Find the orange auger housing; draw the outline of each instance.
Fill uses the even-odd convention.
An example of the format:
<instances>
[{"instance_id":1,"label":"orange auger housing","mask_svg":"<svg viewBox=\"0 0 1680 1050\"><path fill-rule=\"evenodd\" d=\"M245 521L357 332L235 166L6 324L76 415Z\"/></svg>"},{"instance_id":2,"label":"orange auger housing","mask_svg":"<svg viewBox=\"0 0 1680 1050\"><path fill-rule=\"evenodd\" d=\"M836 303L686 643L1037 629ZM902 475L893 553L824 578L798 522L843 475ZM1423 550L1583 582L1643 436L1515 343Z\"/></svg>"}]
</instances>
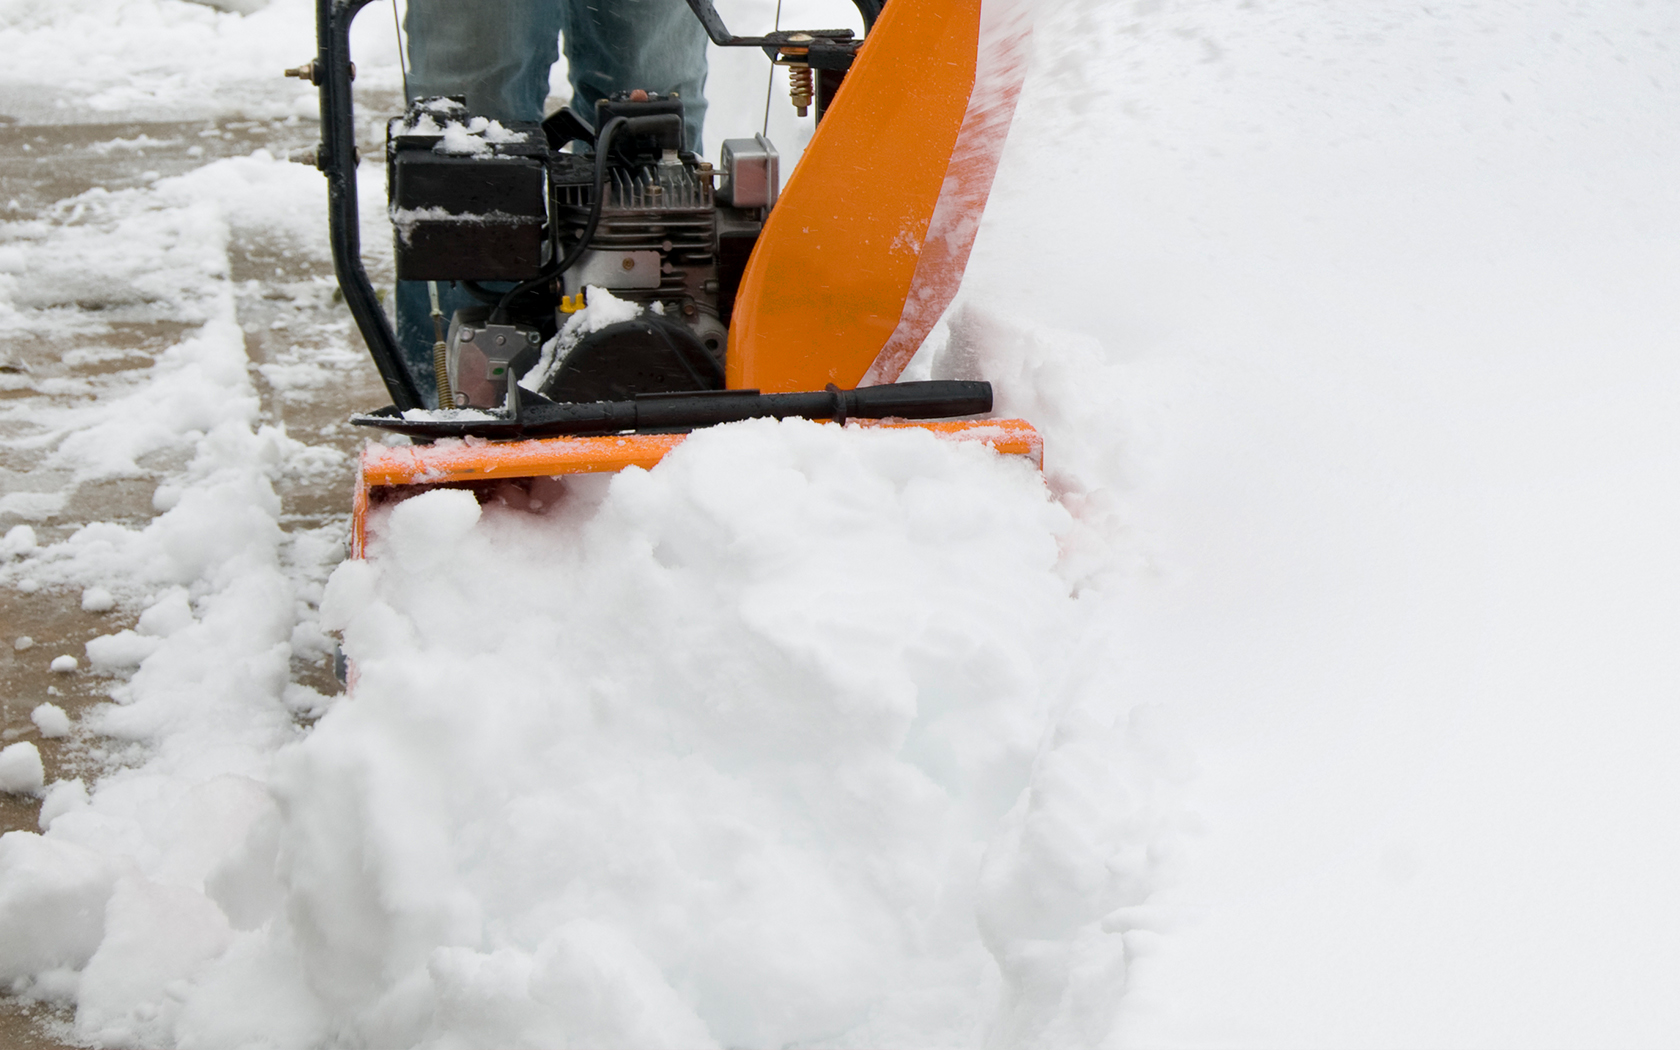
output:
<instances>
[{"instance_id":1,"label":"orange auger housing","mask_svg":"<svg viewBox=\"0 0 1680 1050\"><path fill-rule=\"evenodd\" d=\"M685 438L677 430L729 420L750 396L756 415L796 415L857 425L920 426L949 439L982 442L1000 452L1042 460L1041 439L1025 420L892 421L893 415L934 416L985 411L991 402L987 383L899 384L903 369L954 297L979 226L1023 78L1028 25L1024 0L857 0L869 31L860 43L847 31L779 32L754 38L730 36L708 0L688 0L716 44L759 47L773 60L806 70L821 123L777 200L772 159L759 231L730 304L718 308L727 325L727 352L711 388L633 389L612 396L536 397L523 415L508 362L505 407L490 414L430 413L361 266L356 238L354 124L350 114L348 22L368 0L319 0L320 52L307 77L320 87L325 136L318 160L331 185L333 247L340 283L393 399L393 407L354 421L431 438L453 434L465 439L405 447L370 446L361 457L354 516L354 553L364 552L369 504L415 487L649 468ZM552 149L581 136L597 146L593 210L559 263L506 294L487 323L504 326L510 301L546 280L551 285L591 252L606 193L600 178L610 151L659 122L601 104L599 130L569 111L565 123L541 126ZM449 407L453 388L439 347L438 400ZM709 182L692 192L710 204ZM624 270L642 265L624 251ZM679 154L667 147L662 165ZM646 102L639 91L625 103Z\"/></svg>"},{"instance_id":2,"label":"orange auger housing","mask_svg":"<svg viewBox=\"0 0 1680 1050\"><path fill-rule=\"evenodd\" d=\"M590 473L613 473L632 466L650 470L687 437L685 433L542 438L505 443L451 441L427 446L390 447L371 443L361 455L353 505L351 555L357 558L365 556L368 511L388 494L415 486L464 485L502 480ZM1042 468L1042 441L1035 428L1021 419L872 424L885 428L917 427L945 439L983 444L1000 454L1021 456Z\"/></svg>"},{"instance_id":3,"label":"orange auger housing","mask_svg":"<svg viewBox=\"0 0 1680 1050\"><path fill-rule=\"evenodd\" d=\"M993 0L918 0L887 4L861 48L830 113L823 119L769 218L743 278L729 336L728 386L788 392L894 382L956 294L995 174L1023 78L1028 27L1023 5Z\"/></svg>"}]
</instances>

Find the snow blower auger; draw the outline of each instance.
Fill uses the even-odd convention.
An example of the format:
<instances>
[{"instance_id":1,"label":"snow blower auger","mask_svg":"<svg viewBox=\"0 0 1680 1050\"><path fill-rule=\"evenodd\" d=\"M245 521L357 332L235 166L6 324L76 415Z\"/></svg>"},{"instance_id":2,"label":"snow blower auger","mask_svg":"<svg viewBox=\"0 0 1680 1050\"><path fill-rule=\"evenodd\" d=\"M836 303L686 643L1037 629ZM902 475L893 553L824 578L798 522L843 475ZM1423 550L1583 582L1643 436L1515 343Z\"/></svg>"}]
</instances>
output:
<instances>
[{"instance_id":1,"label":"snow blower auger","mask_svg":"<svg viewBox=\"0 0 1680 1050\"><path fill-rule=\"evenodd\" d=\"M387 181L398 279L430 282L437 339L430 382L417 382L360 259L349 29L366 0L318 0L318 54L295 74L319 89L323 139L314 161L328 179L331 242L338 282L393 402L351 422L410 436L410 446L370 445L361 458L353 521L353 556L363 554L368 503L425 487L651 467L695 428L762 416L915 427L1041 461L1041 439L1026 421L981 419L993 406L989 382L894 382L957 292L1024 76L1027 22L1018 0L854 0L866 28L861 41L849 30L779 31L751 38L731 35L709 0L688 0L714 45L757 48L790 70L794 105L815 109L819 127L780 195L776 150L763 135L723 142L717 169L685 147L682 99L635 90L601 100L589 118L566 107L539 124L488 121L469 112L461 98L420 98L387 125ZM437 305L438 282L453 282L483 302L444 318ZM606 323L566 324L586 298L609 312Z\"/></svg>"}]
</instances>

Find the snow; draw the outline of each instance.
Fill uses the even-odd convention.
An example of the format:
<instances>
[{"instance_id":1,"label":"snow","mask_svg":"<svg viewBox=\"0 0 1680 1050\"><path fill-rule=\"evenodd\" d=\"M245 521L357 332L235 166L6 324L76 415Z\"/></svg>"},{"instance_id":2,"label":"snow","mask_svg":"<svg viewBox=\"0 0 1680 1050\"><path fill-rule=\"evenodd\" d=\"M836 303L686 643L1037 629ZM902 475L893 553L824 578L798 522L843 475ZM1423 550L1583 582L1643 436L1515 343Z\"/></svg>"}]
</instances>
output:
<instances>
[{"instance_id":1,"label":"snow","mask_svg":"<svg viewBox=\"0 0 1680 1050\"><path fill-rule=\"evenodd\" d=\"M62 969L81 970L103 939L105 906L119 868L101 852L58 839L26 832L12 832L0 837L0 868L8 877L0 881L0 980L10 983Z\"/></svg>"},{"instance_id":2,"label":"snow","mask_svg":"<svg viewBox=\"0 0 1680 1050\"><path fill-rule=\"evenodd\" d=\"M81 599L81 606L84 611L95 613L109 612L116 607L116 600L109 590L103 587L90 587L83 591Z\"/></svg>"},{"instance_id":3,"label":"snow","mask_svg":"<svg viewBox=\"0 0 1680 1050\"><path fill-rule=\"evenodd\" d=\"M457 155L488 154L493 148L485 137L472 134L469 128L457 122L447 122L442 129L442 152Z\"/></svg>"},{"instance_id":4,"label":"snow","mask_svg":"<svg viewBox=\"0 0 1680 1050\"><path fill-rule=\"evenodd\" d=\"M297 81L279 81L281 71L308 60L316 51L312 3L302 0L220 4L225 8L253 8L248 14L180 0L74 0L46 5L10 0L0 6L0 48L9 58L1 77L11 114L37 119L107 121L136 116L154 120L211 113L256 118L295 115L309 120L317 111L313 91L276 89L276 84L295 89ZM351 37L358 64L358 88L401 90L388 9L382 26L373 16L359 21Z\"/></svg>"},{"instance_id":5,"label":"snow","mask_svg":"<svg viewBox=\"0 0 1680 1050\"><path fill-rule=\"evenodd\" d=\"M64 737L69 733L71 724L67 713L59 706L49 703L43 703L33 709L29 717L43 737L50 738Z\"/></svg>"},{"instance_id":6,"label":"snow","mask_svg":"<svg viewBox=\"0 0 1680 1050\"><path fill-rule=\"evenodd\" d=\"M82 970L78 990L78 1026L96 1042L108 1045L137 1041L153 1044L169 1038L181 1007L178 1000L166 993L171 985L190 977L196 968L227 950L233 933L223 912L200 892L183 886L161 885L132 877L118 878L105 905L105 926L99 946Z\"/></svg>"},{"instance_id":7,"label":"snow","mask_svg":"<svg viewBox=\"0 0 1680 1050\"><path fill-rule=\"evenodd\" d=\"M37 822L41 831L48 831L59 816L86 807L90 800L84 782L79 778L55 780L45 789Z\"/></svg>"},{"instance_id":8,"label":"snow","mask_svg":"<svg viewBox=\"0 0 1680 1050\"><path fill-rule=\"evenodd\" d=\"M422 208L388 208L388 214L397 234L405 244L410 242L417 227L423 222L445 221L470 225L485 224L520 224L528 221L526 217L493 209L484 211L453 213L440 206ZM483 140L471 139L481 144ZM471 152L471 150L461 150L456 152Z\"/></svg>"},{"instance_id":9,"label":"snow","mask_svg":"<svg viewBox=\"0 0 1680 1050\"><path fill-rule=\"evenodd\" d=\"M528 133L510 130L498 121L479 116L471 116L464 120L457 118L466 112L461 104L449 98L435 98L422 103L417 112L411 109L400 126L400 134L415 136L438 136L441 140L438 145L443 153L459 155L491 154L494 145L526 142Z\"/></svg>"},{"instance_id":10,"label":"snow","mask_svg":"<svg viewBox=\"0 0 1680 1050\"><path fill-rule=\"evenodd\" d=\"M280 766L283 865L294 892L288 915L306 967L337 971L334 1013L373 1044L551 1045L587 1032L616 1044L656 1032L655 1045L781 1045L815 1031L846 1041L962 1042L981 1024L970 990L987 978L987 955L971 917L988 829L1014 805L1064 663L1049 652L1072 602L1054 566L1065 519L1030 466L916 432L853 432L802 422L762 422L695 434L657 470L613 477L597 501L563 497L551 512L481 507L467 492L439 491L399 504L379 526L372 559L339 569L322 604L326 624L341 627L358 675L356 703L333 713ZM351 956L402 978L406 1002L387 1003L388 986L341 970ZM615 988L600 1016L571 1021L566 1004L594 999L593 981ZM316 847L348 836L366 842L358 859ZM439 613L465 605L482 611L469 626ZM594 962L578 954L586 943L606 953Z\"/></svg>"},{"instance_id":11,"label":"snow","mask_svg":"<svg viewBox=\"0 0 1680 1050\"><path fill-rule=\"evenodd\" d=\"M1140 577L1113 638L1121 659L1115 689L1158 700L1181 717L1203 768L1188 803L1206 822L1179 885L1156 898L1176 926L1132 966L1120 1031L1140 1045L1663 1044L1680 1025L1661 988L1675 974L1674 929L1657 883L1679 846L1661 814L1676 797L1664 752L1676 741L1672 657L1675 501L1665 485L1677 452L1662 409L1680 385L1661 333L1675 324L1675 198L1662 190L1676 161L1674 130L1655 116L1673 103L1657 40L1673 39L1673 12L1463 4L1444 8L1255 7L1225 19L1188 4L1137 22L1136 73L1089 89L1088 114L1132 111L1108 158L1113 204L1060 193L1050 166L1018 157L996 192L1038 192L1054 229L1076 220L1111 237L1047 257L1032 317L1102 335L1124 376L1107 408L1130 428L1122 509L1157 578ZM1121 294L1086 304L1056 292L1101 264ZM1023 238L990 241L973 274L996 273Z\"/></svg>"},{"instance_id":12,"label":"snow","mask_svg":"<svg viewBox=\"0 0 1680 1050\"><path fill-rule=\"evenodd\" d=\"M0 749L0 792L23 794L34 794L41 791L44 781L43 764L37 747L31 742L17 742Z\"/></svg>"},{"instance_id":13,"label":"snow","mask_svg":"<svg viewBox=\"0 0 1680 1050\"><path fill-rule=\"evenodd\" d=\"M27 525L17 525L10 528L0 540L0 554L7 560L37 549L37 537L34 529Z\"/></svg>"},{"instance_id":14,"label":"snow","mask_svg":"<svg viewBox=\"0 0 1680 1050\"><path fill-rule=\"evenodd\" d=\"M403 418L408 420L425 421L459 422L492 420L498 417L482 410L472 409L421 409L404 409Z\"/></svg>"},{"instance_id":15,"label":"snow","mask_svg":"<svg viewBox=\"0 0 1680 1050\"><path fill-rule=\"evenodd\" d=\"M161 646L163 639L149 636L125 629L114 634L99 636L88 641L85 647L89 666L96 671L110 671L137 666Z\"/></svg>"},{"instance_id":16,"label":"snow","mask_svg":"<svg viewBox=\"0 0 1680 1050\"><path fill-rule=\"evenodd\" d=\"M180 587L172 587L162 593L137 619L137 632L142 635L165 638L192 625L195 621L187 591Z\"/></svg>"},{"instance_id":17,"label":"snow","mask_svg":"<svg viewBox=\"0 0 1680 1050\"><path fill-rule=\"evenodd\" d=\"M518 143L526 141L526 133L511 131L497 121L481 117L472 117L466 122L447 120L439 127L428 113L422 113L414 124L405 126L405 130L423 134L430 132L441 135L440 151L448 154L463 155L489 154L496 144Z\"/></svg>"},{"instance_id":18,"label":"snow","mask_svg":"<svg viewBox=\"0 0 1680 1050\"><path fill-rule=\"evenodd\" d=\"M27 419L45 464L73 481L158 477L151 520L89 522L63 536L18 523L0 539L0 582L71 602L98 589L140 618L87 644L113 700L78 711L74 741L99 741L121 760L50 783L30 741L0 751L6 783L41 797L39 829L0 836L0 983L75 1012L71 1036L91 1044L172 1046L1254 1046L1669 1045L1680 1030L1680 941L1667 876L1680 856L1676 623L1678 228L1671 7L1460 1L1446 5L1048 1L1040 5L1032 71L963 290L911 374L992 379L1001 413L1029 417L1045 435L1045 471L921 433L760 421L695 434L657 468L475 499L443 489L378 512L368 561L341 564L322 593L332 535L287 536L277 486L330 458L261 419L227 263L236 229L273 231L325 266L320 176L262 153L8 217L0 260L0 331L74 331L87 301L128 317L159 308L192 327L138 381ZM100 113L160 104L306 113L313 99L267 80L311 52L308 4L279 0L246 17L167 0L0 6L7 84L67 83ZM292 681L294 665L328 650L337 631L359 675L351 700ZM762 80L741 88L724 74L720 58L711 141L759 124ZM393 84L395 63L370 42L357 85ZM771 5L727 12L737 33L769 28Z\"/></svg>"},{"instance_id":19,"label":"snow","mask_svg":"<svg viewBox=\"0 0 1680 1050\"><path fill-rule=\"evenodd\" d=\"M76 671L80 665L77 658L68 654L63 654L53 659L50 664L50 670L56 673L68 673Z\"/></svg>"},{"instance_id":20,"label":"snow","mask_svg":"<svg viewBox=\"0 0 1680 1050\"><path fill-rule=\"evenodd\" d=\"M607 289L587 285L583 292L585 305L569 315L554 336L543 344L538 361L518 381L522 388L537 392L561 366L569 353L585 336L602 330L612 325L633 320L642 314L644 307L638 302L618 298ZM662 304L655 303L655 312L662 312Z\"/></svg>"},{"instance_id":21,"label":"snow","mask_svg":"<svg viewBox=\"0 0 1680 1050\"><path fill-rule=\"evenodd\" d=\"M62 509L65 499L63 493L35 492L14 492L0 498L0 513L6 513L13 516L39 520L50 516Z\"/></svg>"}]
</instances>

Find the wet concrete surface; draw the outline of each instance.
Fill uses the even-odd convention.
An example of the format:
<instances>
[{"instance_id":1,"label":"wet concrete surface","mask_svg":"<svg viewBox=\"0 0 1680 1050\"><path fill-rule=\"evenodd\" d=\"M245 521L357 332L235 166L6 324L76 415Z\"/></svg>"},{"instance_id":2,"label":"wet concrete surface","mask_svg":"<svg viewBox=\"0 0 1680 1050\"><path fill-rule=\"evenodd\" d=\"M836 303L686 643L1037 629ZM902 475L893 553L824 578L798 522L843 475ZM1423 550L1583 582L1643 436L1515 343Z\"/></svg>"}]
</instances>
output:
<instances>
[{"instance_id":1,"label":"wet concrete surface","mask_svg":"<svg viewBox=\"0 0 1680 1050\"><path fill-rule=\"evenodd\" d=\"M260 148L279 156L312 143L318 137L313 123L290 118L276 121L211 121L156 123L135 122L34 125L0 122L0 203L13 215L39 212L43 207L98 187L113 191L145 185L161 176L179 175L220 157L245 156Z\"/></svg>"},{"instance_id":2,"label":"wet concrete surface","mask_svg":"<svg viewBox=\"0 0 1680 1050\"><path fill-rule=\"evenodd\" d=\"M67 1022L64 1013L47 1005L25 1002L6 997L0 1013L0 1046L10 1050L77 1050L76 1044L61 1041L53 1032Z\"/></svg>"},{"instance_id":3,"label":"wet concrete surface","mask_svg":"<svg viewBox=\"0 0 1680 1050\"><path fill-rule=\"evenodd\" d=\"M369 436L344 422L352 411L375 408L388 400L341 300L327 262L259 232L236 236L228 260L237 313L265 423L283 425L299 441L345 453L337 465L279 482L284 530L343 528L350 507L353 457ZM104 520L139 527L154 516L153 495L159 480L181 464L162 456L140 461L145 475L79 484L49 468L51 445L32 441L39 412L80 399L125 395L143 387L156 356L192 333L194 325L171 315L169 305L103 318L99 304L76 305L87 321L66 339L61 309L50 327L0 330L0 495L31 493L17 512L0 512L0 533L22 522L34 528L42 545L60 541L88 522ZM87 190L136 188L216 160L264 149L278 157L312 146L318 137L313 121L286 120L30 125L0 120L0 222L26 221ZM113 764L135 759L76 729L65 739L44 739L29 717L38 703L53 702L75 718L90 706L104 702L119 679L85 670L62 674L48 670L53 657L69 653L84 662L86 641L133 625L135 611L83 612L78 593L44 587L31 593L0 588L0 743L32 741L41 753L48 781L78 776L89 782ZM0 1046L12 1050L56 1050L70 1011L25 1000L0 990ZM0 793L0 832L37 830L40 800ZM328 661L294 662L294 679L327 694L338 691ZM381 119L377 107L364 115L368 154ZM376 283L389 285L389 273L373 273Z\"/></svg>"}]
</instances>

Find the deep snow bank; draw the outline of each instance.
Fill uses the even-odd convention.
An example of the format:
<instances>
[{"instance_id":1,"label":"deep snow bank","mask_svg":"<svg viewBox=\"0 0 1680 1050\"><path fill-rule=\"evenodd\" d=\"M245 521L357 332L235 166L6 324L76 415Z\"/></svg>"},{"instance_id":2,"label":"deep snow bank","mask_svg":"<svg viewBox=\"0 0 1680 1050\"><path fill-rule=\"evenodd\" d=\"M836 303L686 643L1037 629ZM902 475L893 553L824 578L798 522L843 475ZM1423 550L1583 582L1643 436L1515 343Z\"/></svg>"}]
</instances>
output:
<instances>
[{"instance_id":1,"label":"deep snow bank","mask_svg":"<svg viewBox=\"0 0 1680 1050\"><path fill-rule=\"evenodd\" d=\"M1181 719L1202 771L1188 804L1205 819L1183 882L1151 903L1167 933L1134 960L1118 1040L1144 1046L1670 1045L1676 1040L1677 923L1665 882L1676 864L1680 677L1680 500L1677 496L1680 298L1680 125L1675 122L1680 13L1669 4L1297 2L1067 5L1038 32L1084 32L1090 57L1040 69L1017 118L1035 142L1083 143L1080 165L1053 148L1013 150L999 174L997 221L978 245L964 295L1025 319L1096 334L1121 380L1088 397L1125 425L1118 542L1151 569L1117 581L1113 687L1121 696L1163 704ZM1031 198L1042 226L1005 219ZM1080 231L1048 245L1040 230Z\"/></svg>"},{"instance_id":2,"label":"deep snow bank","mask_svg":"<svg viewBox=\"0 0 1680 1050\"><path fill-rule=\"evenodd\" d=\"M440 491L400 504L377 524L369 562L340 567L323 604L360 673L355 696L281 759L276 785L285 820L278 842L286 910L310 983L334 1017L372 1045L950 1045L974 1042L991 1019L998 956L1010 1005L1002 1024L1040 1029L1065 994L1085 997L1090 1038L1104 1031L1123 964L1120 938L1097 924L1111 909L1138 900L1140 871L1110 862L1125 801L1108 766L1113 725L1069 720L1045 740L1084 675L1076 660L1080 611L1055 567L1066 518L1029 465L914 433L848 431L798 422L739 424L694 437L656 470L538 490L539 507L480 505L467 492ZM1025 795L1039 751L1053 756Z\"/></svg>"},{"instance_id":3,"label":"deep snow bank","mask_svg":"<svg viewBox=\"0 0 1680 1050\"><path fill-rule=\"evenodd\" d=\"M1076 529L1030 464L921 434L766 420L698 434L653 471L508 490L484 507L465 491L433 491L375 516L370 558L336 570L321 608L358 668L357 691L279 755L264 793L261 755L287 737L274 631L246 631L247 661L193 670L181 661L237 651L200 635L226 620L255 630L282 606L213 593L147 659L103 729L157 742L144 767L101 780L93 800L69 799L45 836L7 835L0 912L13 944L8 974L34 996L76 995L78 1031L110 1045L305 1046L1063 1045L1101 1041L1121 1000L1128 946L1175 839L1171 793L1183 763L1146 718L1127 719L1107 686L1105 604L1075 595L1062 550ZM257 592L274 585L255 563L231 580Z\"/></svg>"}]
</instances>

